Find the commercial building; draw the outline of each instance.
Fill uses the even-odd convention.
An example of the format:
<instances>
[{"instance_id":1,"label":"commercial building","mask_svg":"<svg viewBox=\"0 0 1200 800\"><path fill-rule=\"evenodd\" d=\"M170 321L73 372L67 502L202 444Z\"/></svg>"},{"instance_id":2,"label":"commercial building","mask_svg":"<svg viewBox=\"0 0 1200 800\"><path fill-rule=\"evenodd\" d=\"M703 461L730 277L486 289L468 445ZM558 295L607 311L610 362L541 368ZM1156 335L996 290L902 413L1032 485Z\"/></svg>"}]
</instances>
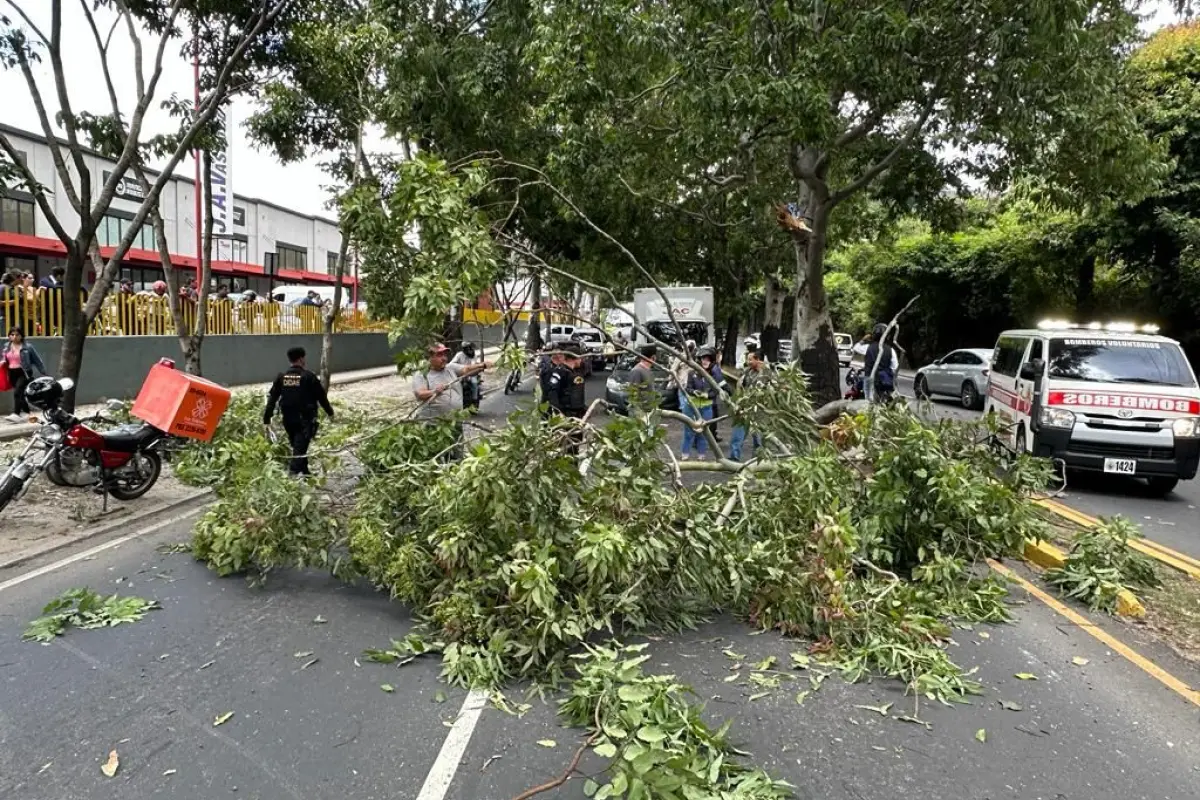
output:
<instances>
[{"instance_id":1,"label":"commercial building","mask_svg":"<svg viewBox=\"0 0 1200 800\"><path fill-rule=\"evenodd\" d=\"M264 297L273 284L333 285L340 238L336 220L300 213L266 200L236 193L232 203L232 233L214 249L212 269L215 284L222 283L237 291L252 289ZM22 187L0 187L0 270L18 269L34 273L39 279L64 262L65 249L32 197ZM195 182L177 174L165 185L160 201L173 268L194 275L197 268ZM78 218L62 188L50 149L41 135L0 124L22 158L46 190L56 215L69 232L77 230ZM131 171L117 188L116 195L96 234L103 255L108 255L128 229L144 196ZM132 280L138 290L164 277L152 226L146 221L122 263L121 276ZM113 161L91 150L83 157L94 187L102 186L110 177ZM343 282L352 292L358 280L350 269ZM68 168L74 173L75 167L68 157ZM86 282L90 285L96 276L89 274Z\"/></svg>"}]
</instances>

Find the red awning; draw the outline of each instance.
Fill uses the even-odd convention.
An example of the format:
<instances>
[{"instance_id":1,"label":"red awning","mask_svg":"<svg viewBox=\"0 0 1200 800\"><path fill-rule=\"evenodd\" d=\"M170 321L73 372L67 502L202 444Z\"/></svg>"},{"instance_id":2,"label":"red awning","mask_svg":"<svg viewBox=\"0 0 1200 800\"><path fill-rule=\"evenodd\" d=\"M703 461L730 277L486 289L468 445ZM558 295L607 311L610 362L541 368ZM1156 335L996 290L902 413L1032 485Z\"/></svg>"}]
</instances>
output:
<instances>
[{"instance_id":1,"label":"red awning","mask_svg":"<svg viewBox=\"0 0 1200 800\"><path fill-rule=\"evenodd\" d=\"M60 258L66 255L66 248L59 240L0 231L0 249L8 254ZM265 275L264 266L243 262L213 260L212 271L217 274L238 275ZM334 275L296 270L280 270L278 279L309 283L334 284ZM161 267L161 260L157 251L130 248L122 260L126 263L155 267ZM199 267L195 256L171 254L171 262L176 269L194 271ZM101 257L110 258L115 251L114 247L100 247ZM343 278L344 285L354 285L358 280L348 275Z\"/></svg>"}]
</instances>

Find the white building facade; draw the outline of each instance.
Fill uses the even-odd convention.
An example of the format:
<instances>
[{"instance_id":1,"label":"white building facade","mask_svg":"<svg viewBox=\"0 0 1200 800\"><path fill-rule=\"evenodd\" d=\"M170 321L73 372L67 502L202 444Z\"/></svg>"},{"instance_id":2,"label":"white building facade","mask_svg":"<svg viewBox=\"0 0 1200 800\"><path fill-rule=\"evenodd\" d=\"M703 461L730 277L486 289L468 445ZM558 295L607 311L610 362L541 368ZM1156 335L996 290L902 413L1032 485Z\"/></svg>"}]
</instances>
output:
<instances>
[{"instance_id":1,"label":"white building facade","mask_svg":"<svg viewBox=\"0 0 1200 800\"><path fill-rule=\"evenodd\" d=\"M272 202L236 193L232 205L232 235L224 254L229 257L220 260L214 245L213 284L225 284L235 291L252 289L264 296L275 284L333 285L340 242L337 220L299 213ZM39 280L63 262L64 248L33 198L22 186L0 187L0 271L32 271ZM173 268L194 276L198 262L196 189L193 180L175 174L165 186L159 199ZM77 231L78 217L62 189L51 151L42 136L0 124L2 129L45 190L58 218L69 233ZM130 171L118 187L112 203L96 235L105 256L127 230L145 195ZM152 227L147 220L122 264L121 277L132 280L138 290L162 278L163 269ZM95 195L109 178L114 162L90 150L84 157ZM349 267L342 283L353 292L358 280ZM78 186L76 167L64 147L63 157Z\"/></svg>"}]
</instances>

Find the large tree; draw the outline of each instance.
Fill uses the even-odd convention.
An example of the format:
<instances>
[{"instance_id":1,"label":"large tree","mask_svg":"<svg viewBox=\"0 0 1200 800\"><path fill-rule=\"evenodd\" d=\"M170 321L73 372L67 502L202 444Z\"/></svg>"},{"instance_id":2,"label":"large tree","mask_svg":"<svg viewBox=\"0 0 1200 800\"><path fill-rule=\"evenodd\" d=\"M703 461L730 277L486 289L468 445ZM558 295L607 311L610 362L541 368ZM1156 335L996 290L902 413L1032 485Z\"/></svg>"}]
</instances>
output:
<instances>
[{"instance_id":1,"label":"large tree","mask_svg":"<svg viewBox=\"0 0 1200 800\"><path fill-rule=\"evenodd\" d=\"M778 325L778 292L788 276L796 295L793 346L821 401L838 394L837 361L823 280L824 260L835 212L890 174L925 169L933 181L955 170L1002 183L1019 164L1036 162L1063 171L1096 166L1095 152L1126 152L1125 139L1139 136L1129 108L1114 101L1121 51L1136 38L1136 17L1120 0L1057 0L1032 6L997 1L916 3L910 0L778 2L699 0L683 4L594 0L544 4L539 29L538 66L556 88L554 109L567 148L584 139L574 131L599 128L630 152L648 152L671 168L674 196L749 191L761 214L776 213L778 204L794 204L783 221L794 254L790 275L768 280L768 327ZM572 112L580 98L593 104L586 116ZM1087 140L1074 140L1083 120L1091 123ZM1083 152L1065 152L1064 141L1086 148Z\"/></svg>"}]
</instances>

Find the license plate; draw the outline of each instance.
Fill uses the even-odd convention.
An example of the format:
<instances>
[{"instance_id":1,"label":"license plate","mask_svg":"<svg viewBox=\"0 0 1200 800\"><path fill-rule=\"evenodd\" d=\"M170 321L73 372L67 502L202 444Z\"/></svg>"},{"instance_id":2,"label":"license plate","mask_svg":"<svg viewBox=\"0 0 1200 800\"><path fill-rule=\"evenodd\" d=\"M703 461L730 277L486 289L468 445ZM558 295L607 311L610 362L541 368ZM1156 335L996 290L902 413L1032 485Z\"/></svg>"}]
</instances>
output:
<instances>
[{"instance_id":1,"label":"license plate","mask_svg":"<svg viewBox=\"0 0 1200 800\"><path fill-rule=\"evenodd\" d=\"M1136 474L1137 461L1133 459L1114 459L1108 458L1104 460L1103 472L1108 473L1131 475Z\"/></svg>"}]
</instances>

